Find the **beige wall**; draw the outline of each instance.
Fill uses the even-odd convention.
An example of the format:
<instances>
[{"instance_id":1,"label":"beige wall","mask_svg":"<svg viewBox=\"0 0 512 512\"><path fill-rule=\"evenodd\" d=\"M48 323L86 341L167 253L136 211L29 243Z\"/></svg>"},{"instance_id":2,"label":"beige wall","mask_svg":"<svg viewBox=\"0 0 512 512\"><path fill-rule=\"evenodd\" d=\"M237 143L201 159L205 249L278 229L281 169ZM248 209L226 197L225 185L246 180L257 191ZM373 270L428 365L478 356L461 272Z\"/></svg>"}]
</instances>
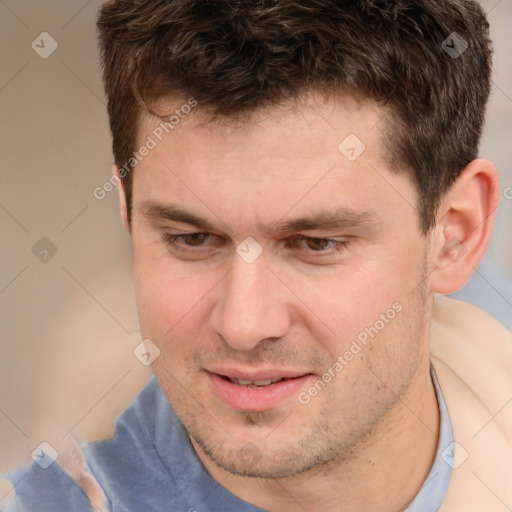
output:
<instances>
[{"instance_id":1,"label":"beige wall","mask_svg":"<svg viewBox=\"0 0 512 512\"><path fill-rule=\"evenodd\" d=\"M126 406L150 374L132 355L133 348L140 342L130 272L130 241L118 222L115 191L99 202L91 192L109 178L111 165L110 142L95 41L95 19L100 0L37 1L33 0L6 0L0 3L0 30L2 62L0 73L1 145L0 227L1 231L0 310L2 342L0 360L0 472L28 459L31 451L44 439L59 447L68 431L86 438L109 435L112 417ZM510 50L512 46L512 0L485 1L496 46L494 88L481 154L497 163L504 189L512 186L512 74ZM490 250L512 274L512 200L502 200ZM32 247L46 236L58 250L45 264L33 254ZM45 30L58 42L58 49L45 60L30 47L35 38L41 52L51 49L49 39L42 44L36 37Z\"/></svg>"}]
</instances>

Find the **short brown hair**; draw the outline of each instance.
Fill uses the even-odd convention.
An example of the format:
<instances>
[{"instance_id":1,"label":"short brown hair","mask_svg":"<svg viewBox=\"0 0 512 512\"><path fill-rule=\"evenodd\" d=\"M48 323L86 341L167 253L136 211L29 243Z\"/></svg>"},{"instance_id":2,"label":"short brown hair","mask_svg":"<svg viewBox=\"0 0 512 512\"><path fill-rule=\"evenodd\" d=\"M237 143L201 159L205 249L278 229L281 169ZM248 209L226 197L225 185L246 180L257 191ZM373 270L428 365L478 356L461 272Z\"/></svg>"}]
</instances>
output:
<instances>
[{"instance_id":1,"label":"short brown hair","mask_svg":"<svg viewBox=\"0 0 512 512\"><path fill-rule=\"evenodd\" d=\"M377 102L391 113L391 135L387 142L392 168L409 171L418 191L422 230L426 234L434 225L439 201L469 162L476 158L490 89L491 49L486 18L479 3L468 0L223 0L110 0L103 3L98 22L102 60L115 162L120 167L130 160L135 149L140 110L155 100L176 95L195 98L199 106L217 116L236 117L316 89L331 94L349 92ZM132 172L127 172L123 178L130 209Z\"/></svg>"}]
</instances>

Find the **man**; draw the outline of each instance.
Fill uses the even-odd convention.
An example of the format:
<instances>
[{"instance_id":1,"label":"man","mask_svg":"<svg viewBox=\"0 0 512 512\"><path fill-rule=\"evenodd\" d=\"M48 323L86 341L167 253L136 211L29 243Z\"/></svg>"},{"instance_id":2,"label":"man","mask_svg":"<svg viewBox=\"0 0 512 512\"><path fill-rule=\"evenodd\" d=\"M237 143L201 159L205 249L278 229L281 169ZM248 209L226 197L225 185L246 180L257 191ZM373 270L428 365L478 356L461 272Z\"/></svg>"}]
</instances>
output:
<instances>
[{"instance_id":1,"label":"man","mask_svg":"<svg viewBox=\"0 0 512 512\"><path fill-rule=\"evenodd\" d=\"M454 292L466 283L486 250L499 195L496 171L490 162L476 159L490 82L490 46L485 18L477 3L469 1L285 1L113 0L104 4L98 21L122 219L133 240L136 293L144 346L142 356L152 363L155 377L118 421L112 441L87 445L44 469L35 465L11 476L18 497L6 510L221 511L506 511L512 505L512 344L508 331L474 307L437 296Z\"/></svg>"}]
</instances>

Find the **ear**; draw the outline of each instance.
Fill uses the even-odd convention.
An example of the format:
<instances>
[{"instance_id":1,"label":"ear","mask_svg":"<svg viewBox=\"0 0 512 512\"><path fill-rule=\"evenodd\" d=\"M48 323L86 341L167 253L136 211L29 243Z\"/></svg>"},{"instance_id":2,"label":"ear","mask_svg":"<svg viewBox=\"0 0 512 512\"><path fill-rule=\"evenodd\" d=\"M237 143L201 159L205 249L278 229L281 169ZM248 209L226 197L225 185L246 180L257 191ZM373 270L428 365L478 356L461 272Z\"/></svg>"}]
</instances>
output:
<instances>
[{"instance_id":1,"label":"ear","mask_svg":"<svg viewBox=\"0 0 512 512\"><path fill-rule=\"evenodd\" d=\"M131 233L131 228L130 223L128 219L127 204L125 192L122 180L120 176L118 167L114 164L112 171L114 177L117 184L119 196L119 203L120 213L123 225L125 229L128 233Z\"/></svg>"},{"instance_id":2,"label":"ear","mask_svg":"<svg viewBox=\"0 0 512 512\"><path fill-rule=\"evenodd\" d=\"M477 159L471 162L464 170L443 198L438 212L436 227L433 233L433 270L430 281L432 291L444 294L452 293L464 286L474 272L485 252L491 235L492 227L499 198L499 185L496 169L489 161Z\"/></svg>"}]
</instances>

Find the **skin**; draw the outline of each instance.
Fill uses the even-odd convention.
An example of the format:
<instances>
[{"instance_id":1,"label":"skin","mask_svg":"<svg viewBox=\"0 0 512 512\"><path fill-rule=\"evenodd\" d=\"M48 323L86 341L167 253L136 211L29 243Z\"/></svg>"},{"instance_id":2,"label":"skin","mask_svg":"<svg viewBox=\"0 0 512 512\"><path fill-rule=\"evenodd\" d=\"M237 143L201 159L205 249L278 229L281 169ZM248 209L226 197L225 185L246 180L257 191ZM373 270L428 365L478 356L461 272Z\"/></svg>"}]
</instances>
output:
<instances>
[{"instance_id":1,"label":"skin","mask_svg":"<svg viewBox=\"0 0 512 512\"><path fill-rule=\"evenodd\" d=\"M186 428L197 455L211 476L235 495L268 511L400 511L412 501L428 474L436 452L439 428L438 406L430 375L428 344L433 292L449 293L463 285L482 256L489 237L498 189L495 170L487 161L472 162L440 204L437 227L426 237L420 230L416 190L406 172L393 172L387 164L382 133L386 125L385 112L377 105L348 98L336 100L311 93L296 103L261 110L247 122L205 122L200 111L190 114L138 164L133 174L133 222L128 226L125 199L121 190L121 214L133 240L136 293L142 333L162 351L152 366L162 390ZM397 302L402 310L306 405L300 403L296 392L268 410L247 412L230 407L216 394L206 371L224 366L250 372L261 370L291 371L311 375L300 391L306 390L349 349L354 339ZM345 216L335 226L276 232L275 227L284 222L342 210ZM162 208L171 204L209 222L209 229L156 215L155 204ZM367 148L353 163L337 149L348 134L356 134ZM248 264L235 250L249 235L263 248L260 257ZM143 114L138 132L141 145L161 121ZM448 241L456 239L464 258L456 258ZM172 246L163 239L164 234L181 235ZM185 101L168 101L169 112Z\"/></svg>"}]
</instances>

